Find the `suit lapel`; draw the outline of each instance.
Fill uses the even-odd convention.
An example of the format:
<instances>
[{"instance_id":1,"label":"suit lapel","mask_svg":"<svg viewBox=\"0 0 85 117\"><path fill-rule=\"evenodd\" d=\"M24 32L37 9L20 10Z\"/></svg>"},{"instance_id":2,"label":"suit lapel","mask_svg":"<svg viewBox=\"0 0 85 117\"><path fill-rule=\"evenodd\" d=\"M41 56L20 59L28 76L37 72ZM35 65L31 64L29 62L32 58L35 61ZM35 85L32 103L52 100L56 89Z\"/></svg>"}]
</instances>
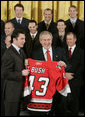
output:
<instances>
[{"instance_id":1,"label":"suit lapel","mask_svg":"<svg viewBox=\"0 0 85 117\"><path fill-rule=\"evenodd\" d=\"M22 20L21 24L24 25L25 21L24 23L24 18L22 18Z\"/></svg>"},{"instance_id":2,"label":"suit lapel","mask_svg":"<svg viewBox=\"0 0 85 117\"><path fill-rule=\"evenodd\" d=\"M17 51L12 45L11 48L17 56L18 56L22 59L23 59Z\"/></svg>"},{"instance_id":3,"label":"suit lapel","mask_svg":"<svg viewBox=\"0 0 85 117\"><path fill-rule=\"evenodd\" d=\"M15 24L17 24L17 21L15 17L14 20Z\"/></svg>"},{"instance_id":4,"label":"suit lapel","mask_svg":"<svg viewBox=\"0 0 85 117\"><path fill-rule=\"evenodd\" d=\"M56 55L57 56L54 48L52 46L52 53L53 61L56 61L56 57L57 59Z\"/></svg>"},{"instance_id":5,"label":"suit lapel","mask_svg":"<svg viewBox=\"0 0 85 117\"><path fill-rule=\"evenodd\" d=\"M43 27L45 31L46 29L46 25L44 21L43 22Z\"/></svg>"},{"instance_id":6,"label":"suit lapel","mask_svg":"<svg viewBox=\"0 0 85 117\"><path fill-rule=\"evenodd\" d=\"M77 52L77 48L76 46L72 54L72 58L78 54Z\"/></svg>"},{"instance_id":7,"label":"suit lapel","mask_svg":"<svg viewBox=\"0 0 85 117\"><path fill-rule=\"evenodd\" d=\"M41 48L40 50L41 60L44 60L45 62L45 58L43 53L43 49Z\"/></svg>"}]
</instances>

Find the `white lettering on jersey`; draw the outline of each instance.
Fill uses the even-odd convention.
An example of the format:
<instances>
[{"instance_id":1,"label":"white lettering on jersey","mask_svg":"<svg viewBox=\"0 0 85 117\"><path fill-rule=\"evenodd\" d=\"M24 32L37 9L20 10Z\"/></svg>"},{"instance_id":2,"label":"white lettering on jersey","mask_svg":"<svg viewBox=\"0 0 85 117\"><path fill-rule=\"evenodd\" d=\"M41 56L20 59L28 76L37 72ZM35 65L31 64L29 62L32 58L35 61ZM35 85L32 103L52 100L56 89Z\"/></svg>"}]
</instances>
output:
<instances>
[{"instance_id":1,"label":"white lettering on jersey","mask_svg":"<svg viewBox=\"0 0 85 117\"><path fill-rule=\"evenodd\" d=\"M44 68L42 68L32 67L31 72L38 73L43 73L44 74L46 69Z\"/></svg>"}]
</instances>

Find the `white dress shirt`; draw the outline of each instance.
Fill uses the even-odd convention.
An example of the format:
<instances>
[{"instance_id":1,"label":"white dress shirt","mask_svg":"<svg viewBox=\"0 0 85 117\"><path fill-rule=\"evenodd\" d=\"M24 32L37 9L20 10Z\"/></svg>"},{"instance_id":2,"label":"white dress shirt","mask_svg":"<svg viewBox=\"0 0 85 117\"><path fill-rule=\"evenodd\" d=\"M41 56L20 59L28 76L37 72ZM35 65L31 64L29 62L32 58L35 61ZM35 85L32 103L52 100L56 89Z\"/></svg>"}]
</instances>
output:
<instances>
[{"instance_id":1,"label":"white dress shirt","mask_svg":"<svg viewBox=\"0 0 85 117\"><path fill-rule=\"evenodd\" d=\"M19 49L20 51L20 48L14 44L12 42L12 46L16 49L19 54L20 54Z\"/></svg>"},{"instance_id":2,"label":"white dress shirt","mask_svg":"<svg viewBox=\"0 0 85 117\"><path fill-rule=\"evenodd\" d=\"M33 34L34 38L35 38L38 32L36 31L36 33L32 34L30 31L31 38Z\"/></svg>"},{"instance_id":3,"label":"white dress shirt","mask_svg":"<svg viewBox=\"0 0 85 117\"><path fill-rule=\"evenodd\" d=\"M74 19L70 18L70 22L72 23L76 23L77 18Z\"/></svg>"},{"instance_id":4,"label":"white dress shirt","mask_svg":"<svg viewBox=\"0 0 85 117\"><path fill-rule=\"evenodd\" d=\"M72 48L71 49L71 55L72 55L76 46L76 44L71 47L69 45L68 49Z\"/></svg>"},{"instance_id":5,"label":"white dress shirt","mask_svg":"<svg viewBox=\"0 0 85 117\"><path fill-rule=\"evenodd\" d=\"M46 50L43 46L42 50L43 48L43 52L46 62L47 60L47 48ZM51 55L51 60L53 60L52 53L52 47L50 47L49 51L50 57Z\"/></svg>"},{"instance_id":6,"label":"white dress shirt","mask_svg":"<svg viewBox=\"0 0 85 117\"><path fill-rule=\"evenodd\" d=\"M20 24L21 24L23 17L19 18L16 17L17 23L20 18Z\"/></svg>"},{"instance_id":7,"label":"white dress shirt","mask_svg":"<svg viewBox=\"0 0 85 117\"><path fill-rule=\"evenodd\" d=\"M44 20L45 24L49 24L50 26L50 24L52 20L51 20L48 22Z\"/></svg>"}]
</instances>

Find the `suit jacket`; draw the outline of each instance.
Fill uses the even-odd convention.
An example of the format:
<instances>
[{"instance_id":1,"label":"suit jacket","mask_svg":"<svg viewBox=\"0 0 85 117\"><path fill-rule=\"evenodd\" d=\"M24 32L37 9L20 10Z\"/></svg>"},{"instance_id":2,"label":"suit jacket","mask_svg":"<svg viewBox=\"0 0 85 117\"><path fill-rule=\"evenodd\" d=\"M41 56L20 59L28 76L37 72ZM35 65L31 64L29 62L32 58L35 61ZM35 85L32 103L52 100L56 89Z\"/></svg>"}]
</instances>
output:
<instances>
[{"instance_id":1,"label":"suit jacket","mask_svg":"<svg viewBox=\"0 0 85 117\"><path fill-rule=\"evenodd\" d=\"M27 19L23 17L21 24L18 24L16 18L14 18L10 20L9 21L13 23L16 30L18 28L21 29L22 29L26 31L27 34L28 30L28 27L29 19Z\"/></svg>"},{"instance_id":2,"label":"suit jacket","mask_svg":"<svg viewBox=\"0 0 85 117\"><path fill-rule=\"evenodd\" d=\"M54 34L53 36L53 40L52 45L55 47L62 47L63 48L67 46L66 41L67 30L66 32L65 30L65 34L63 38L63 42L60 38L59 33Z\"/></svg>"},{"instance_id":3,"label":"suit jacket","mask_svg":"<svg viewBox=\"0 0 85 117\"><path fill-rule=\"evenodd\" d=\"M7 49L5 46L4 48L1 44L1 58Z\"/></svg>"},{"instance_id":4,"label":"suit jacket","mask_svg":"<svg viewBox=\"0 0 85 117\"><path fill-rule=\"evenodd\" d=\"M5 24L3 20L1 20L1 35L4 35L5 34L4 30L4 26Z\"/></svg>"},{"instance_id":5,"label":"suit jacket","mask_svg":"<svg viewBox=\"0 0 85 117\"><path fill-rule=\"evenodd\" d=\"M6 46L5 41L6 35L4 34L5 35L1 35L1 46L5 47Z\"/></svg>"},{"instance_id":6,"label":"suit jacket","mask_svg":"<svg viewBox=\"0 0 85 117\"><path fill-rule=\"evenodd\" d=\"M64 49L59 47L56 48L52 47L53 59L53 61L60 61L60 60L65 62L67 65L66 71L68 71L70 68L71 67L66 57ZM39 48L33 51L32 52L31 58L35 59L36 60L46 61L45 60L43 52L42 47L39 47Z\"/></svg>"},{"instance_id":7,"label":"suit jacket","mask_svg":"<svg viewBox=\"0 0 85 117\"><path fill-rule=\"evenodd\" d=\"M28 32L25 45L26 47L26 51L27 57L30 57L32 51L39 47L40 46L39 37L39 33L37 33L37 34L33 40L32 39L32 38L29 32Z\"/></svg>"},{"instance_id":8,"label":"suit jacket","mask_svg":"<svg viewBox=\"0 0 85 117\"><path fill-rule=\"evenodd\" d=\"M38 25L38 31L41 32L46 30L50 32L53 34L55 34L57 31L56 23L52 21L51 22L49 27L48 30L47 30L46 25L44 21L41 21Z\"/></svg>"},{"instance_id":9,"label":"suit jacket","mask_svg":"<svg viewBox=\"0 0 85 117\"><path fill-rule=\"evenodd\" d=\"M71 22L70 23L70 19L69 18L66 22L66 24L67 28L65 28L69 31L67 32L72 32L76 34L77 38L77 44L80 48L84 49L84 21L83 21L79 19L77 19L74 29Z\"/></svg>"},{"instance_id":10,"label":"suit jacket","mask_svg":"<svg viewBox=\"0 0 85 117\"><path fill-rule=\"evenodd\" d=\"M1 74L1 78L4 79L4 84L3 91L5 100L9 102L19 102L20 98L22 98L23 85L24 77L22 77L22 75L21 71L23 70L24 66L24 62L25 56L23 51L23 59L12 45L11 47L8 48L4 54L2 58Z\"/></svg>"},{"instance_id":11,"label":"suit jacket","mask_svg":"<svg viewBox=\"0 0 85 117\"><path fill-rule=\"evenodd\" d=\"M70 85L73 90L76 89L73 87L75 87L79 88L77 87L81 85L83 70L84 72L84 54L83 50L78 47L77 46L74 50L73 54L72 55L70 60L68 56L69 55L68 52L68 48L66 48L66 54L70 64L71 64L72 68L71 67L70 72L74 73L74 78L73 79L69 81Z\"/></svg>"}]
</instances>

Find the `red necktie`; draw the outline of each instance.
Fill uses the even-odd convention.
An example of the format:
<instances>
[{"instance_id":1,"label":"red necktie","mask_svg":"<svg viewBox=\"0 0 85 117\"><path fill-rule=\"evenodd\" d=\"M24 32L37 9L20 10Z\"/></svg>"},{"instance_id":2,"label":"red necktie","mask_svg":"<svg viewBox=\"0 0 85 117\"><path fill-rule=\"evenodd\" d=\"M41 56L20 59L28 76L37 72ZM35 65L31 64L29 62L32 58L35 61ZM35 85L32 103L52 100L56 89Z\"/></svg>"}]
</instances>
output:
<instances>
[{"instance_id":1,"label":"red necktie","mask_svg":"<svg viewBox=\"0 0 85 117\"><path fill-rule=\"evenodd\" d=\"M69 50L69 58L71 58L71 47Z\"/></svg>"},{"instance_id":2,"label":"red necktie","mask_svg":"<svg viewBox=\"0 0 85 117\"><path fill-rule=\"evenodd\" d=\"M47 61L51 61L51 57L49 53L49 50L47 50Z\"/></svg>"}]
</instances>

